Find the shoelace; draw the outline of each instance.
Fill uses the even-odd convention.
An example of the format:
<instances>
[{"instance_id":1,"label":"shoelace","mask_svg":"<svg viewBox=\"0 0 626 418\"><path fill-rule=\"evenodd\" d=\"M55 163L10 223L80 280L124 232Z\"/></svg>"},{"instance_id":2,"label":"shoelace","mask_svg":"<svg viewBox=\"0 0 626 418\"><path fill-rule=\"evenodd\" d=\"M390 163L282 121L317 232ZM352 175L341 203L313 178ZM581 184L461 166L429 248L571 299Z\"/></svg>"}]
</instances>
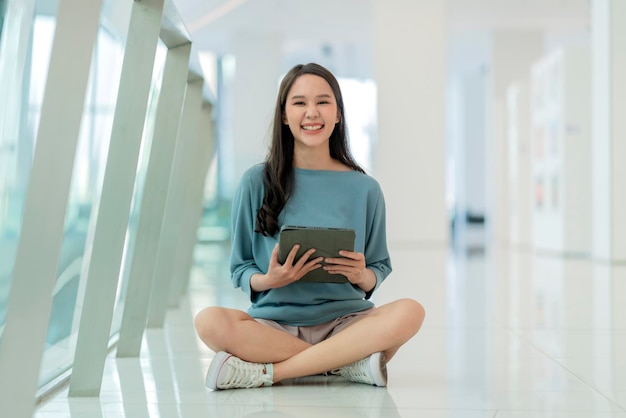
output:
<instances>
[{"instance_id":1,"label":"shoelace","mask_svg":"<svg viewBox=\"0 0 626 418\"><path fill-rule=\"evenodd\" d=\"M363 383L374 384L374 381L370 375L368 371L367 363L369 362L369 357L358 361L344 367L339 370L339 374L348 379L352 381Z\"/></svg>"},{"instance_id":2,"label":"shoelace","mask_svg":"<svg viewBox=\"0 0 626 418\"><path fill-rule=\"evenodd\" d=\"M238 388L251 388L263 386L265 384L272 384L272 376L268 374L263 373L264 365L260 364L246 362L235 357L231 357L226 363L228 370L227 378L219 384L219 387L223 389Z\"/></svg>"}]
</instances>

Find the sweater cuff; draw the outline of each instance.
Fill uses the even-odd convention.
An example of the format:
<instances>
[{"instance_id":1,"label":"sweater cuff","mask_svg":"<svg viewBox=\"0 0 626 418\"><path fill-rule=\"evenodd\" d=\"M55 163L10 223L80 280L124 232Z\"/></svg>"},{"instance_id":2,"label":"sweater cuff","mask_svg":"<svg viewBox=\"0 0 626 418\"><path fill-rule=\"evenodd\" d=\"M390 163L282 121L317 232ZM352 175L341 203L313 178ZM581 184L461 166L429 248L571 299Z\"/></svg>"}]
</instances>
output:
<instances>
[{"instance_id":1,"label":"sweater cuff","mask_svg":"<svg viewBox=\"0 0 626 418\"><path fill-rule=\"evenodd\" d=\"M365 295L364 300L369 300L373 294L375 290L379 287L383 280L382 273L375 269L370 268L370 270L374 272L376 278L376 282L374 287L370 290L366 292L365 291Z\"/></svg>"},{"instance_id":2,"label":"sweater cuff","mask_svg":"<svg viewBox=\"0 0 626 418\"><path fill-rule=\"evenodd\" d=\"M259 293L255 291L251 288L251 277L255 274L264 274L258 269L253 269L248 270L243 274L241 282L241 287L244 292L250 297L251 302L255 302Z\"/></svg>"}]
</instances>

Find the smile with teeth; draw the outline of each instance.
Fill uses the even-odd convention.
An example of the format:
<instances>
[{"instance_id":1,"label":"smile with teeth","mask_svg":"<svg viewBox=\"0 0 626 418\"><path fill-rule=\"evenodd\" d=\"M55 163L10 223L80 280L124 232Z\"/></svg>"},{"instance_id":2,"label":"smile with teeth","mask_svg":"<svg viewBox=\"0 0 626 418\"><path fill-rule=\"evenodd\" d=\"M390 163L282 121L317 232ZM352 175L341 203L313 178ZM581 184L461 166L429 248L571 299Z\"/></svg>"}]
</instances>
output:
<instances>
[{"instance_id":1,"label":"smile with teeth","mask_svg":"<svg viewBox=\"0 0 626 418\"><path fill-rule=\"evenodd\" d=\"M322 129L323 125L309 125L307 126L302 126L303 129L308 131L312 131Z\"/></svg>"}]
</instances>

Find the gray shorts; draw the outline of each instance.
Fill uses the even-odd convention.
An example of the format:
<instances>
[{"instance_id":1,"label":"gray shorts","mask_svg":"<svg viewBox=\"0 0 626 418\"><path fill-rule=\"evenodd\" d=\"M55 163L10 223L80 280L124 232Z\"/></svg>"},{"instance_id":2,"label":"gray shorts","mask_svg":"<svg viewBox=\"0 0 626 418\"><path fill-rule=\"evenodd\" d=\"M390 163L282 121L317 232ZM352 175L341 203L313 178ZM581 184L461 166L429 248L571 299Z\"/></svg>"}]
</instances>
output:
<instances>
[{"instance_id":1,"label":"gray shorts","mask_svg":"<svg viewBox=\"0 0 626 418\"><path fill-rule=\"evenodd\" d=\"M310 344L316 344L338 333L357 320L371 313L376 308L370 308L362 311L350 313L325 323L312 326L294 326L282 324L272 320L255 318L256 321L264 325L283 331L304 341Z\"/></svg>"}]
</instances>

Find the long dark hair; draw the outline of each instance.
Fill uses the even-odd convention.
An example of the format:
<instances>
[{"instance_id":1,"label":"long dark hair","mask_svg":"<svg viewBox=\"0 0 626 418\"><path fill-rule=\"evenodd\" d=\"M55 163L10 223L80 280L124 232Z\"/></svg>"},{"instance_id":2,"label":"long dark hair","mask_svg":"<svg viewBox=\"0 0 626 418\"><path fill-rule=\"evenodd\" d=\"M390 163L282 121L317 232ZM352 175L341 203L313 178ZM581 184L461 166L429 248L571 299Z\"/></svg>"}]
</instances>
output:
<instances>
[{"instance_id":1,"label":"long dark hair","mask_svg":"<svg viewBox=\"0 0 626 418\"><path fill-rule=\"evenodd\" d=\"M359 172L365 172L357 163L351 155L348 143L343 100L338 82L332 73L325 68L315 63L300 64L293 67L285 76L281 82L276 102L272 128L272 137L269 151L265 161L263 182L265 190L262 207L258 209L255 231L267 236L273 236L279 231L278 217L288 200L294 188L295 178L293 164L294 138L288 125L283 123L283 117L285 112L287 96L296 79L305 74L320 76L328 82L334 94L339 114L339 121L335 126L329 140L330 156L334 159Z\"/></svg>"}]
</instances>

